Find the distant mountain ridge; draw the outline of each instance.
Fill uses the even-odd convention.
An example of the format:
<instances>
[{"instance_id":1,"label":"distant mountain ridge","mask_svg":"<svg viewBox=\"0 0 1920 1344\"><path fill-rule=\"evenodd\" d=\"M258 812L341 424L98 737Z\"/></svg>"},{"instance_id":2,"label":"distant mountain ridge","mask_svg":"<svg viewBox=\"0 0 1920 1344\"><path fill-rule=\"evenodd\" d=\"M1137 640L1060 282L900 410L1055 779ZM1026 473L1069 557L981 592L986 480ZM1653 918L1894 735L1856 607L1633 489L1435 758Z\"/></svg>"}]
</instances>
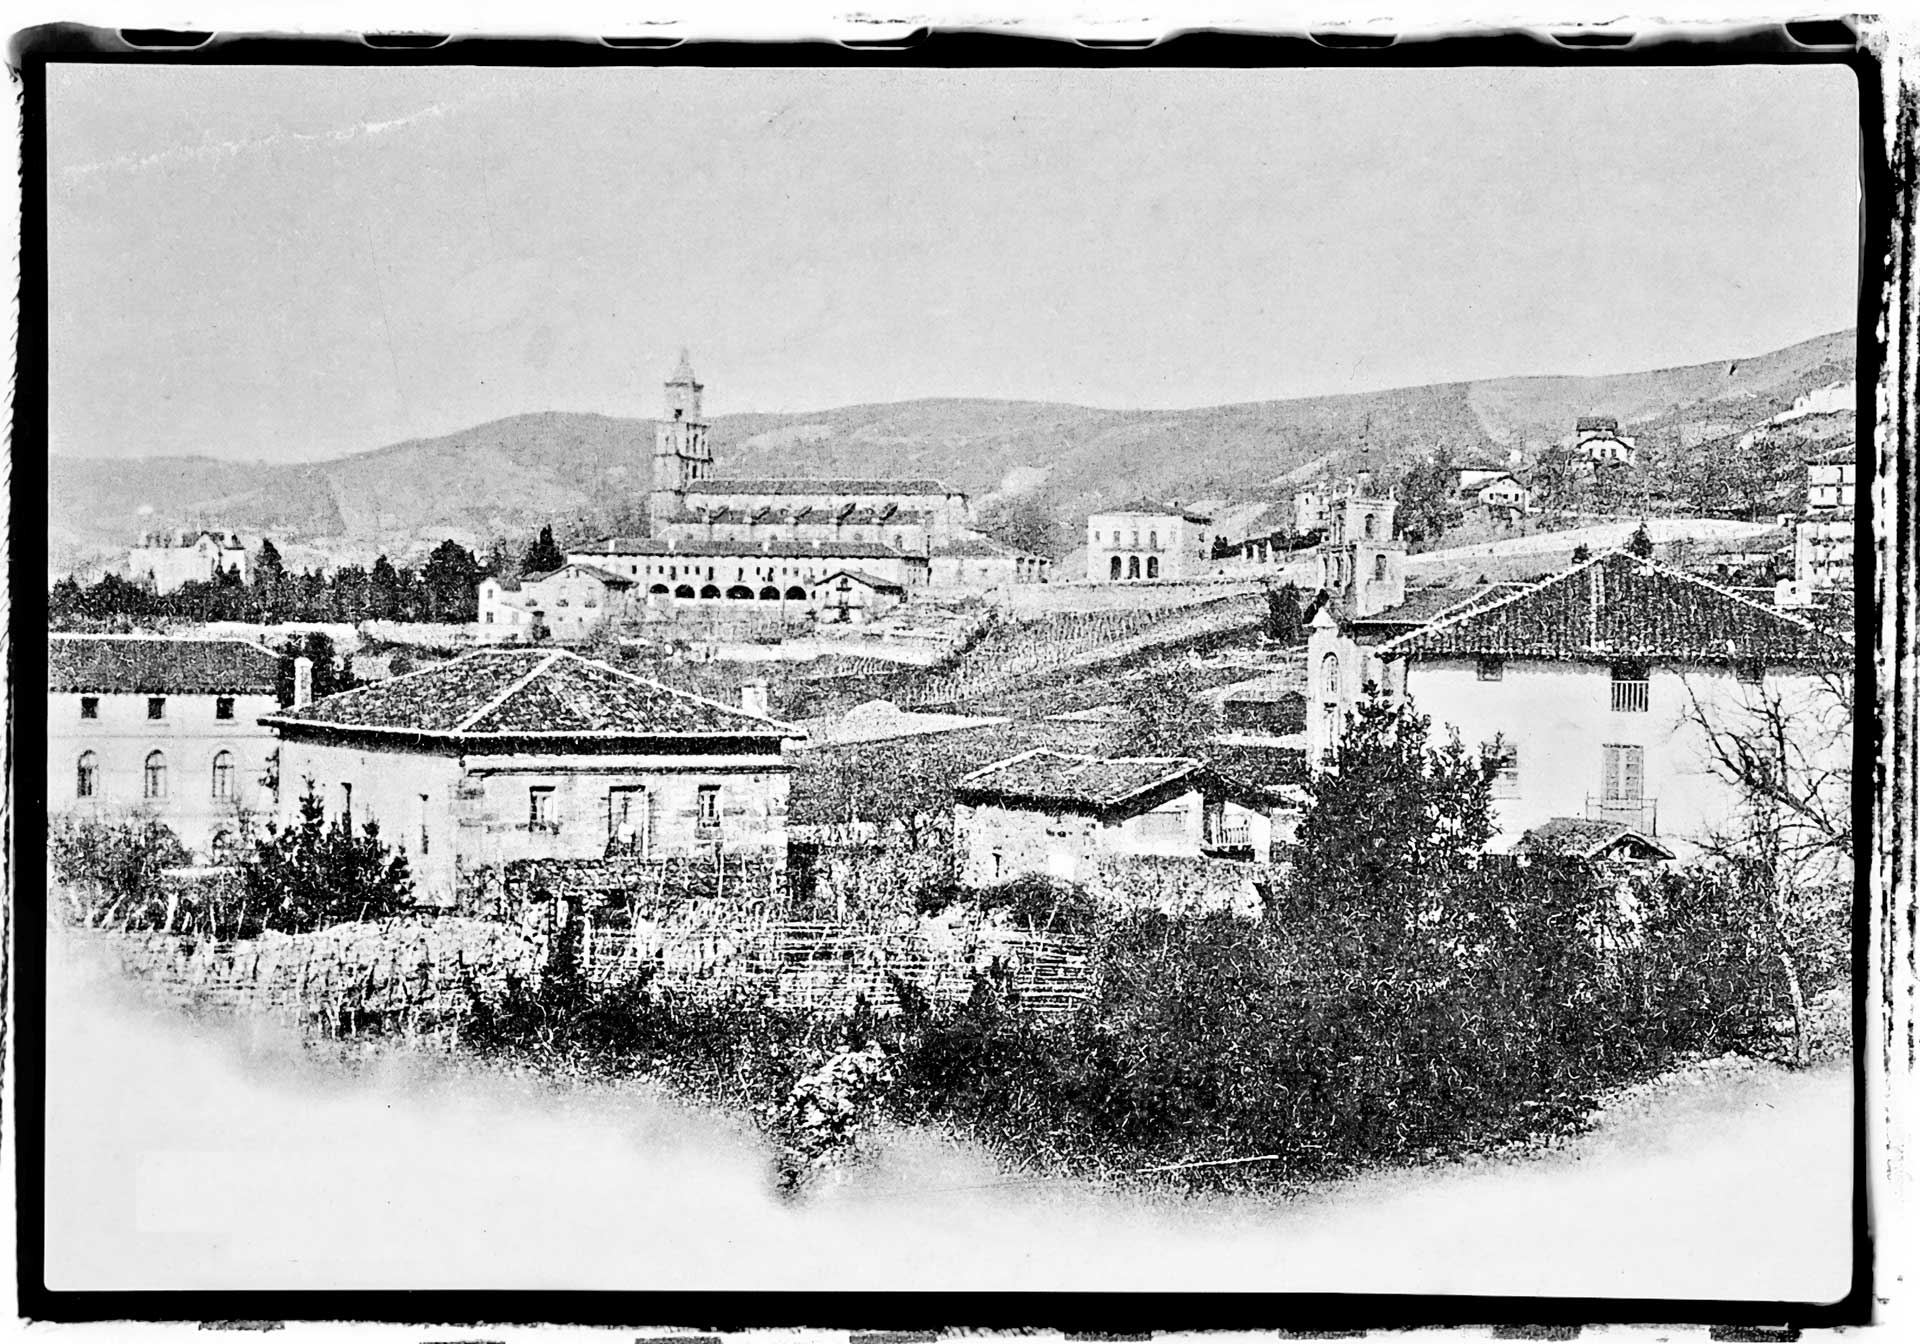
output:
<instances>
[{"instance_id":1,"label":"distant mountain ridge","mask_svg":"<svg viewBox=\"0 0 1920 1344\"><path fill-rule=\"evenodd\" d=\"M1579 414L1614 414L1630 432L1679 434L1690 443L1762 425L1813 392L1855 376L1855 335L1843 330L1767 353L1672 369L1589 377L1518 377L1182 410L1117 411L1058 403L930 398L803 413L745 413L715 417L711 435L719 476L934 476L978 497L1045 486L1072 534L1089 511L1133 496L1250 500L1282 498L1299 478L1366 467L1389 474L1438 447L1458 455L1535 451L1566 436ZM344 560L416 556L448 536L476 548L495 536L525 537L547 521L578 532L611 525L638 505L648 488L653 432L649 419L538 411L325 462L276 465L177 457L126 461L55 456L49 459L50 566L57 572L115 559L143 528L204 523L271 537L297 564L304 555Z\"/></svg>"}]
</instances>

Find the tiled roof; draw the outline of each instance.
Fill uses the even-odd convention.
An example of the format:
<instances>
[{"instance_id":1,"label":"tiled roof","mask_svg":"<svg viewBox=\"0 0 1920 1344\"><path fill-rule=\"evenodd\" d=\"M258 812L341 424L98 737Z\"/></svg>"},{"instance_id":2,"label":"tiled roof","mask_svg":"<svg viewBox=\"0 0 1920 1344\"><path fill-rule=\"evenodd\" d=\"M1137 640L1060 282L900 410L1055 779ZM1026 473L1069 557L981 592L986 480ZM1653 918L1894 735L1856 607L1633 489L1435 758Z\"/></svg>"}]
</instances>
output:
<instances>
[{"instance_id":1,"label":"tiled roof","mask_svg":"<svg viewBox=\"0 0 1920 1344\"><path fill-rule=\"evenodd\" d=\"M932 549L932 555L944 557L977 558L1021 557L1029 554L978 533L971 533L936 543Z\"/></svg>"},{"instance_id":2,"label":"tiled roof","mask_svg":"<svg viewBox=\"0 0 1920 1344\"><path fill-rule=\"evenodd\" d=\"M939 481L928 478L896 479L870 478L739 478L702 480L688 483L688 495L742 495L767 496L783 494L828 495L890 495L903 496L959 494Z\"/></svg>"},{"instance_id":3,"label":"tiled roof","mask_svg":"<svg viewBox=\"0 0 1920 1344\"><path fill-rule=\"evenodd\" d=\"M818 557L884 559L900 558L907 553L877 542L821 538L804 541L734 540L672 537L665 539L614 537L575 550L575 554L603 556L641 556L754 559L770 556L781 558L813 558Z\"/></svg>"},{"instance_id":4,"label":"tiled roof","mask_svg":"<svg viewBox=\"0 0 1920 1344\"><path fill-rule=\"evenodd\" d=\"M633 581L630 577L619 575L598 567L584 563L570 562L560 568L542 573L524 575L519 583L532 584L545 582L569 571L574 571L608 584L624 587L632 586Z\"/></svg>"},{"instance_id":5,"label":"tiled roof","mask_svg":"<svg viewBox=\"0 0 1920 1344\"><path fill-rule=\"evenodd\" d=\"M1856 442L1850 439L1806 459L1808 465L1838 463L1843 464L1857 461L1858 451Z\"/></svg>"},{"instance_id":6,"label":"tiled roof","mask_svg":"<svg viewBox=\"0 0 1920 1344\"><path fill-rule=\"evenodd\" d=\"M1210 516L1164 502L1140 499L1118 506L1095 511L1091 516L1132 515L1178 517L1194 523L1207 524L1213 522Z\"/></svg>"},{"instance_id":7,"label":"tiled roof","mask_svg":"<svg viewBox=\"0 0 1920 1344\"><path fill-rule=\"evenodd\" d=\"M709 522L719 525L797 526L828 527L837 522L844 526L892 525L907 526L930 525L934 516L926 511L906 509L890 505L876 508L847 503L835 508L804 506L790 509L765 506L751 508L732 505L705 505L680 509L662 520L665 525L703 526Z\"/></svg>"},{"instance_id":8,"label":"tiled roof","mask_svg":"<svg viewBox=\"0 0 1920 1344\"><path fill-rule=\"evenodd\" d=\"M837 718L812 721L807 725L809 743L815 746L842 746L912 737L997 727L1010 721L1005 718L903 711L889 700L872 700L857 705Z\"/></svg>"},{"instance_id":9,"label":"tiled roof","mask_svg":"<svg viewBox=\"0 0 1920 1344\"><path fill-rule=\"evenodd\" d=\"M1592 859L1606 852L1623 839L1631 842L1645 853L1670 860L1674 854L1654 839L1616 822L1594 819L1560 817L1552 819L1526 832L1516 847L1519 852Z\"/></svg>"},{"instance_id":10,"label":"tiled roof","mask_svg":"<svg viewBox=\"0 0 1920 1344\"><path fill-rule=\"evenodd\" d=\"M498 649L475 652L436 667L350 690L266 718L274 726L327 728L467 739L534 736L650 737L711 736L781 737L799 735L791 726L674 689L566 651L546 649Z\"/></svg>"},{"instance_id":11,"label":"tiled roof","mask_svg":"<svg viewBox=\"0 0 1920 1344\"><path fill-rule=\"evenodd\" d=\"M1200 762L1188 757L1114 758L1069 755L1041 748L990 765L960 779L955 795L967 800L1002 800L1103 810L1116 808L1164 785L1176 782L1203 770Z\"/></svg>"},{"instance_id":12,"label":"tiled roof","mask_svg":"<svg viewBox=\"0 0 1920 1344\"><path fill-rule=\"evenodd\" d=\"M1423 626L1379 645L1375 651L1381 657L1489 655L1530 658L1604 661L1627 658L1712 663L1745 660L1787 665L1838 665L1852 662L1852 649L1846 641L1793 614L1741 596L1711 582L1618 550L1611 550L1542 581L1454 609Z\"/></svg>"},{"instance_id":13,"label":"tiled roof","mask_svg":"<svg viewBox=\"0 0 1920 1344\"><path fill-rule=\"evenodd\" d=\"M63 635L49 636L48 691L167 694L272 694L277 688L282 658L260 646L236 639L183 639L159 637Z\"/></svg>"},{"instance_id":14,"label":"tiled roof","mask_svg":"<svg viewBox=\"0 0 1920 1344\"><path fill-rule=\"evenodd\" d=\"M1265 790L1304 782L1307 776L1306 748L1300 747L1219 741L1206 743L1203 752L1207 766L1218 775L1245 785Z\"/></svg>"},{"instance_id":15,"label":"tiled roof","mask_svg":"<svg viewBox=\"0 0 1920 1344\"><path fill-rule=\"evenodd\" d=\"M841 577L845 577L869 587L881 591L905 593L905 587L897 582L869 574L863 571L847 569L842 569L815 581L814 587L822 587Z\"/></svg>"},{"instance_id":16,"label":"tiled roof","mask_svg":"<svg viewBox=\"0 0 1920 1344\"><path fill-rule=\"evenodd\" d=\"M1611 433L1617 433L1619 427L1617 418L1612 416L1579 416L1576 422L1576 432L1593 431Z\"/></svg>"}]
</instances>

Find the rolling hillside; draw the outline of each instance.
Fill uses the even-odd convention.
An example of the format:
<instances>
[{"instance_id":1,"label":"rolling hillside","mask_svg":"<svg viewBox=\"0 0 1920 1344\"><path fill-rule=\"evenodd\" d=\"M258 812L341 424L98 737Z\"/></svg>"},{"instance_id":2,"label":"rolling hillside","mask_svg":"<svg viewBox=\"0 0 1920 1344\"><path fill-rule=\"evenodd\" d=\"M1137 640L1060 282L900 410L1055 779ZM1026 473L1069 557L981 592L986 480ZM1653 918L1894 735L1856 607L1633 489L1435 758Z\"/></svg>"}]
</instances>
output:
<instances>
[{"instance_id":1,"label":"rolling hillside","mask_svg":"<svg viewBox=\"0 0 1920 1344\"><path fill-rule=\"evenodd\" d=\"M1854 376L1854 334L1840 331L1773 352L1682 368L1598 377L1531 377L1424 386L1369 393L1167 411L1115 411L1051 403L942 399L846 407L818 413L720 415L712 428L719 475L937 476L977 497L1045 486L1072 533L1090 510L1137 495L1224 500L1279 498L1310 473L1370 466L1387 474L1438 446L1457 453L1536 449L1566 434L1581 413L1613 414L1630 430L1673 434L1690 443L1760 425L1812 391ZM477 547L496 535L523 536L549 520L576 534L618 527L646 490L653 430L649 421L547 411L511 417L435 439L410 441L331 461L278 466L186 458L110 461L55 456L49 463L50 564L58 571L111 560L143 527L210 523L273 537L292 558L370 559L376 553L413 556L448 536Z\"/></svg>"}]
</instances>

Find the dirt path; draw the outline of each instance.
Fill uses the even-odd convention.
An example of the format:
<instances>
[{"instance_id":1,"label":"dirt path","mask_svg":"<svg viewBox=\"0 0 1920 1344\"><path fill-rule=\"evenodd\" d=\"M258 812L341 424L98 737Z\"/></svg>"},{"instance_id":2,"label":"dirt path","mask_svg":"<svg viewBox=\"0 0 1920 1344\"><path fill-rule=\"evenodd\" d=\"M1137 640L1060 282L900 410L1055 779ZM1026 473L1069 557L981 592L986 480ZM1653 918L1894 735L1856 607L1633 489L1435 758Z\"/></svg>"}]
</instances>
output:
<instances>
[{"instance_id":1,"label":"dirt path","mask_svg":"<svg viewBox=\"0 0 1920 1344\"><path fill-rule=\"evenodd\" d=\"M766 1153L740 1123L628 1086L572 1084L391 1054L353 1071L314 1061L282 1034L229 1026L192 1030L67 985L50 1006L47 1264L53 1287L333 1287L1223 1289L1827 1298L1845 1290L1849 1075L1836 1065L1793 1076L1770 1068L1705 1067L1622 1099L1594 1133L1537 1156L1367 1177L1289 1200L1148 1198L1065 1184L975 1187L1006 1179L982 1154L917 1133L895 1138L853 1181L795 1209L770 1198Z\"/></svg>"}]
</instances>

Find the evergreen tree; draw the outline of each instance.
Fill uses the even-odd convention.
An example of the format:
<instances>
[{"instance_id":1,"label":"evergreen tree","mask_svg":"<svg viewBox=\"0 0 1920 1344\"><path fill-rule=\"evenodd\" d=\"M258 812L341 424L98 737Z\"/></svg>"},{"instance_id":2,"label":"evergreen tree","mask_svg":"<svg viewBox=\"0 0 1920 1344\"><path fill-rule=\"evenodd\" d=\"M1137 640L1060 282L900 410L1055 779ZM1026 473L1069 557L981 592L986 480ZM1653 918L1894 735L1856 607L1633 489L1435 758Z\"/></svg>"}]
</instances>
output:
<instances>
[{"instance_id":1,"label":"evergreen tree","mask_svg":"<svg viewBox=\"0 0 1920 1344\"><path fill-rule=\"evenodd\" d=\"M252 587L254 618L264 623L272 623L285 619L287 577L283 560L273 542L269 538L263 540L253 566Z\"/></svg>"},{"instance_id":2,"label":"evergreen tree","mask_svg":"<svg viewBox=\"0 0 1920 1344\"><path fill-rule=\"evenodd\" d=\"M378 823L368 820L357 837L344 817L328 823L322 803L309 782L301 800L299 822L284 830L271 829L242 866L241 877L248 905L265 911L266 927L287 932L304 932L344 922L389 917L408 909L413 883L405 855L392 852L379 840Z\"/></svg>"},{"instance_id":3,"label":"evergreen tree","mask_svg":"<svg viewBox=\"0 0 1920 1344\"><path fill-rule=\"evenodd\" d=\"M565 563L564 554L555 542L550 524L541 528L537 541L526 552L523 564L523 573L529 575L549 573L562 567Z\"/></svg>"},{"instance_id":4,"label":"evergreen tree","mask_svg":"<svg viewBox=\"0 0 1920 1344\"><path fill-rule=\"evenodd\" d=\"M1273 639L1287 643L1299 642L1302 631L1302 607L1299 590L1293 582L1289 581L1277 587L1269 587L1266 593L1269 609L1267 633Z\"/></svg>"},{"instance_id":5,"label":"evergreen tree","mask_svg":"<svg viewBox=\"0 0 1920 1344\"><path fill-rule=\"evenodd\" d=\"M1625 548L1628 553L1643 558L1652 558L1654 554L1654 543L1644 520L1636 529L1627 542Z\"/></svg>"},{"instance_id":6,"label":"evergreen tree","mask_svg":"<svg viewBox=\"0 0 1920 1344\"><path fill-rule=\"evenodd\" d=\"M1571 560L1573 564L1583 563L1591 558L1590 548L1584 542L1577 545L1572 554Z\"/></svg>"},{"instance_id":7,"label":"evergreen tree","mask_svg":"<svg viewBox=\"0 0 1920 1344\"><path fill-rule=\"evenodd\" d=\"M1308 784L1309 801L1298 832L1293 881L1297 904L1342 926L1361 943L1355 953L1390 955L1395 932L1408 932L1433 913L1454 880L1477 861L1494 832L1490 801L1494 764L1488 750L1473 756L1455 737L1438 750L1429 746L1430 720L1389 699L1369 682L1332 755L1329 769L1316 773Z\"/></svg>"},{"instance_id":8,"label":"evergreen tree","mask_svg":"<svg viewBox=\"0 0 1920 1344\"><path fill-rule=\"evenodd\" d=\"M377 558L368 576L367 595L367 613L372 619L393 620L398 616L400 597L400 581L393 565L384 554Z\"/></svg>"},{"instance_id":9,"label":"evergreen tree","mask_svg":"<svg viewBox=\"0 0 1920 1344\"><path fill-rule=\"evenodd\" d=\"M1402 476L1398 488L1400 529L1413 542L1430 544L1462 520L1463 515L1456 499L1456 471L1447 452L1436 449L1430 458L1411 467Z\"/></svg>"},{"instance_id":10,"label":"evergreen tree","mask_svg":"<svg viewBox=\"0 0 1920 1344\"><path fill-rule=\"evenodd\" d=\"M470 622L477 618L477 585L480 580L480 566L472 554L452 540L444 540L429 556L422 571L426 619L438 622Z\"/></svg>"}]
</instances>

